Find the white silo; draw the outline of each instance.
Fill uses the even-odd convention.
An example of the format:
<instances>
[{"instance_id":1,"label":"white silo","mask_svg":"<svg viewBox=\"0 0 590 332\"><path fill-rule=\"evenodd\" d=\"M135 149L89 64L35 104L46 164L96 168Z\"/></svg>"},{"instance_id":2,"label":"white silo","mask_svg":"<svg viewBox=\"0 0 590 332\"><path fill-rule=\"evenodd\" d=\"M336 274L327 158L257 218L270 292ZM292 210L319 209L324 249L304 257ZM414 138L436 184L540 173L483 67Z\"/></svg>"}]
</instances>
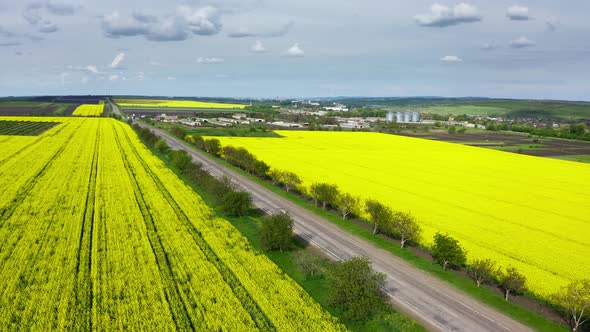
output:
<instances>
[{"instance_id":1,"label":"white silo","mask_svg":"<svg viewBox=\"0 0 590 332\"><path fill-rule=\"evenodd\" d=\"M403 122L403 113L401 112L397 112L395 113L396 117L396 121L399 122Z\"/></svg>"},{"instance_id":2,"label":"white silo","mask_svg":"<svg viewBox=\"0 0 590 332\"><path fill-rule=\"evenodd\" d=\"M419 122L419 113L417 112L412 112L411 115L412 122Z\"/></svg>"},{"instance_id":3,"label":"white silo","mask_svg":"<svg viewBox=\"0 0 590 332\"><path fill-rule=\"evenodd\" d=\"M391 122L395 121L394 120L394 113L392 112L388 112L386 115L386 121Z\"/></svg>"},{"instance_id":4,"label":"white silo","mask_svg":"<svg viewBox=\"0 0 590 332\"><path fill-rule=\"evenodd\" d=\"M411 113L409 112L404 112L403 115L403 119L404 121L402 122L406 122L406 123L411 121Z\"/></svg>"}]
</instances>

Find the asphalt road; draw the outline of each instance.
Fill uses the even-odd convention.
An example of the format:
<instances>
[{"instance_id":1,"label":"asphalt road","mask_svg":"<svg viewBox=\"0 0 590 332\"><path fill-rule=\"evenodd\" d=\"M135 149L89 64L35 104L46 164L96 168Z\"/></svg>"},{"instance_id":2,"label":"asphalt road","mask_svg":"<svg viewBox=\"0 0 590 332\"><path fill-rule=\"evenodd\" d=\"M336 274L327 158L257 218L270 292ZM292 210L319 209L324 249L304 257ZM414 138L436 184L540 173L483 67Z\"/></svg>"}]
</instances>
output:
<instances>
[{"instance_id":1,"label":"asphalt road","mask_svg":"<svg viewBox=\"0 0 590 332\"><path fill-rule=\"evenodd\" d=\"M375 270L386 274L387 278L384 289L389 296L391 304L397 309L406 313L432 331L533 331L530 328L473 299L469 296L422 271L411 266L403 260L344 230L326 220L280 196L247 178L206 157L164 132L150 127L158 135L165 139L173 149L184 149L192 155L194 161L198 162L214 176L227 176L236 184L252 194L254 204L259 208L266 211L286 210L294 220L294 232L337 260L344 260L354 256L365 256L369 258Z\"/></svg>"}]
</instances>

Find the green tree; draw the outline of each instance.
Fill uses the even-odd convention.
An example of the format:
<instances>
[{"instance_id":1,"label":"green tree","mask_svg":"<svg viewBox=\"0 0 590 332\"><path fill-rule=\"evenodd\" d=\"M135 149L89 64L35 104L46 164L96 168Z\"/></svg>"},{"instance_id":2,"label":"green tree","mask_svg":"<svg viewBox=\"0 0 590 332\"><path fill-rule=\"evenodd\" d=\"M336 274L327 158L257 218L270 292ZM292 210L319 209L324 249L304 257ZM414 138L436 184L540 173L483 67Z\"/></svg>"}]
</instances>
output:
<instances>
[{"instance_id":1,"label":"green tree","mask_svg":"<svg viewBox=\"0 0 590 332\"><path fill-rule=\"evenodd\" d=\"M262 218L259 232L262 248L265 250L281 250L279 251L287 250L292 248L293 226L293 221L287 213L283 212L279 212Z\"/></svg>"},{"instance_id":2,"label":"green tree","mask_svg":"<svg viewBox=\"0 0 590 332\"><path fill-rule=\"evenodd\" d=\"M362 320L384 307L384 297L381 288L385 280L384 274L374 272L369 261L366 257L354 257L349 260L338 263L328 274L329 299L330 303L343 312L344 319Z\"/></svg>"},{"instance_id":3,"label":"green tree","mask_svg":"<svg viewBox=\"0 0 590 332\"><path fill-rule=\"evenodd\" d=\"M252 198L250 193L242 191L229 191L223 196L223 200L222 209L225 214L232 216L238 216L240 217L247 214L250 209L252 205Z\"/></svg>"},{"instance_id":4,"label":"green tree","mask_svg":"<svg viewBox=\"0 0 590 332\"><path fill-rule=\"evenodd\" d=\"M210 139L206 139L203 141L204 149L207 152L214 155L218 156L221 154L221 150L222 150L220 141L217 139L214 138Z\"/></svg>"},{"instance_id":5,"label":"green tree","mask_svg":"<svg viewBox=\"0 0 590 332\"><path fill-rule=\"evenodd\" d=\"M347 193L343 193L337 196L336 204L342 216L343 220L345 220L349 214L358 214L360 206L360 198L351 194Z\"/></svg>"},{"instance_id":6,"label":"green tree","mask_svg":"<svg viewBox=\"0 0 590 332\"><path fill-rule=\"evenodd\" d=\"M273 185L276 185L281 182L282 174L283 172L279 170L275 169L272 169L268 171L267 174L271 180Z\"/></svg>"},{"instance_id":7,"label":"green tree","mask_svg":"<svg viewBox=\"0 0 590 332\"><path fill-rule=\"evenodd\" d=\"M316 277L321 275L323 271L323 260L319 255L315 254L308 250L299 250L293 254L293 258L294 262L299 269L304 273L306 279Z\"/></svg>"},{"instance_id":8,"label":"green tree","mask_svg":"<svg viewBox=\"0 0 590 332\"><path fill-rule=\"evenodd\" d=\"M310 193L317 207L318 202L322 204L322 209L325 209L328 204L335 206L336 199L339 193L337 185L333 184L323 183L315 183L310 186Z\"/></svg>"},{"instance_id":9,"label":"green tree","mask_svg":"<svg viewBox=\"0 0 590 332\"><path fill-rule=\"evenodd\" d=\"M585 279L581 280L577 280L564 287L557 293L552 296L553 300L566 311L567 319L568 322L573 331L577 331L584 323L590 320L590 279Z\"/></svg>"},{"instance_id":10,"label":"green tree","mask_svg":"<svg viewBox=\"0 0 590 332\"><path fill-rule=\"evenodd\" d=\"M294 189L302 183L302 182L298 175L292 172L288 171L282 171L281 174L280 182L283 184L287 192L289 192Z\"/></svg>"},{"instance_id":11,"label":"green tree","mask_svg":"<svg viewBox=\"0 0 590 332\"><path fill-rule=\"evenodd\" d=\"M444 271L449 265L454 267L459 268L465 265L466 261L466 253L457 240L447 235L436 233L434 237L434 243L432 247L432 255L435 261L439 264L443 266Z\"/></svg>"},{"instance_id":12,"label":"green tree","mask_svg":"<svg viewBox=\"0 0 590 332\"><path fill-rule=\"evenodd\" d=\"M167 154L169 152L170 148L164 139L158 139L155 144L154 147L156 150L163 154Z\"/></svg>"},{"instance_id":13,"label":"green tree","mask_svg":"<svg viewBox=\"0 0 590 332\"><path fill-rule=\"evenodd\" d=\"M587 130L586 124L582 123L578 123L576 124L572 124L569 129L571 134L578 136L583 136L586 132L586 128Z\"/></svg>"},{"instance_id":14,"label":"green tree","mask_svg":"<svg viewBox=\"0 0 590 332\"><path fill-rule=\"evenodd\" d=\"M373 199L368 199L365 204L365 211L370 215L370 221L373 225L373 234L378 234L379 228L386 229L390 222L393 216L393 213L391 209L378 201Z\"/></svg>"},{"instance_id":15,"label":"green tree","mask_svg":"<svg viewBox=\"0 0 590 332\"><path fill-rule=\"evenodd\" d=\"M457 132L457 128L454 126L450 126L448 129L448 133L451 134L455 134Z\"/></svg>"},{"instance_id":16,"label":"green tree","mask_svg":"<svg viewBox=\"0 0 590 332\"><path fill-rule=\"evenodd\" d=\"M505 298L507 302L510 293L517 294L522 293L526 288L526 277L518 272L515 268L510 266L506 269L506 273L501 275L501 284L505 292Z\"/></svg>"},{"instance_id":17,"label":"green tree","mask_svg":"<svg viewBox=\"0 0 590 332\"><path fill-rule=\"evenodd\" d=\"M475 281L478 287L482 284L487 283L491 283L493 279L494 274L500 274L495 262L489 259L476 259L468 266L466 270L469 277Z\"/></svg>"},{"instance_id":18,"label":"green tree","mask_svg":"<svg viewBox=\"0 0 590 332\"><path fill-rule=\"evenodd\" d=\"M191 164L192 160L192 158L190 154L189 154L184 150L172 150L168 152L168 157L169 159L171 164L176 168L182 172Z\"/></svg>"},{"instance_id":19,"label":"green tree","mask_svg":"<svg viewBox=\"0 0 590 332\"><path fill-rule=\"evenodd\" d=\"M390 225L392 231L400 236L401 248L404 248L407 240L416 241L420 238L422 230L420 226L417 222L415 217L409 212L402 212L398 211L398 212L393 213L393 217Z\"/></svg>"}]
</instances>

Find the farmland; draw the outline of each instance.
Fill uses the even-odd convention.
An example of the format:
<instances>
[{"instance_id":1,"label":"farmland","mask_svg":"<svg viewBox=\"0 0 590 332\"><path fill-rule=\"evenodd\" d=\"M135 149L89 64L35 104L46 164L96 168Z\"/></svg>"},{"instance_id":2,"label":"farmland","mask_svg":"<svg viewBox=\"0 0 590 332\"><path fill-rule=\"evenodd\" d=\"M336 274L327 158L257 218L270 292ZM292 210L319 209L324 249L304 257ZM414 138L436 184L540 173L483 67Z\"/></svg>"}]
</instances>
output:
<instances>
[{"instance_id":1,"label":"farmland","mask_svg":"<svg viewBox=\"0 0 590 332\"><path fill-rule=\"evenodd\" d=\"M46 118L6 117L0 121L28 121L61 123L38 136L0 136L0 305L0 325L9 330L229 330L328 331L344 329L304 291L265 256L253 249L248 241L228 222L217 217L203 201L142 144L127 124L106 118Z\"/></svg>"},{"instance_id":2,"label":"farmland","mask_svg":"<svg viewBox=\"0 0 590 332\"><path fill-rule=\"evenodd\" d=\"M420 242L426 246L430 245L433 234L438 231L455 236L467 250L469 258L490 258L505 267L511 265L526 274L531 291L543 297L553 292L569 281L590 275L590 266L586 263L590 253L588 216L590 212L590 196L580 184L590 181L590 165L528 156L442 142L373 133L340 133L277 131L285 138L258 138L228 137L220 138L223 145L243 146L276 169L293 171L302 177L305 187L314 182L337 183L342 191L357 194L365 198L374 198L386 203L396 210L409 210L417 216L425 232Z\"/></svg>"},{"instance_id":3,"label":"farmland","mask_svg":"<svg viewBox=\"0 0 590 332\"><path fill-rule=\"evenodd\" d=\"M101 116L104 111L104 104L100 103L101 104L83 104L77 107L74 111L72 115L77 116Z\"/></svg>"},{"instance_id":4,"label":"farmland","mask_svg":"<svg viewBox=\"0 0 590 332\"><path fill-rule=\"evenodd\" d=\"M115 99L115 101L120 107L125 108L154 109L168 108L173 109L243 109L246 105L242 104L224 103L210 102L187 100L173 100L151 99Z\"/></svg>"}]
</instances>

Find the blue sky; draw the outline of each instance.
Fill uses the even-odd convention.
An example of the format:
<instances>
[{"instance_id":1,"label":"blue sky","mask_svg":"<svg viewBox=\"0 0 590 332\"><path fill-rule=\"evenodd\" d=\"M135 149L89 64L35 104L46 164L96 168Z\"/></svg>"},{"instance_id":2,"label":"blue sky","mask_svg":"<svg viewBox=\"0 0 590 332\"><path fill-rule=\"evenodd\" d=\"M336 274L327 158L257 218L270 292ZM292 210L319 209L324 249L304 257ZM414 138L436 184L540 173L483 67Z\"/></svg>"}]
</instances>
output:
<instances>
[{"instance_id":1,"label":"blue sky","mask_svg":"<svg viewBox=\"0 0 590 332\"><path fill-rule=\"evenodd\" d=\"M547 99L590 100L590 23L586 17L590 10L590 2L586 0L551 1L416 1L372 0L273 1L267 0L167 1L144 0L122 1L74 1L70 0L28 1L0 1L0 95L77 94L124 94L253 97L391 96L478 96Z\"/></svg>"}]
</instances>

